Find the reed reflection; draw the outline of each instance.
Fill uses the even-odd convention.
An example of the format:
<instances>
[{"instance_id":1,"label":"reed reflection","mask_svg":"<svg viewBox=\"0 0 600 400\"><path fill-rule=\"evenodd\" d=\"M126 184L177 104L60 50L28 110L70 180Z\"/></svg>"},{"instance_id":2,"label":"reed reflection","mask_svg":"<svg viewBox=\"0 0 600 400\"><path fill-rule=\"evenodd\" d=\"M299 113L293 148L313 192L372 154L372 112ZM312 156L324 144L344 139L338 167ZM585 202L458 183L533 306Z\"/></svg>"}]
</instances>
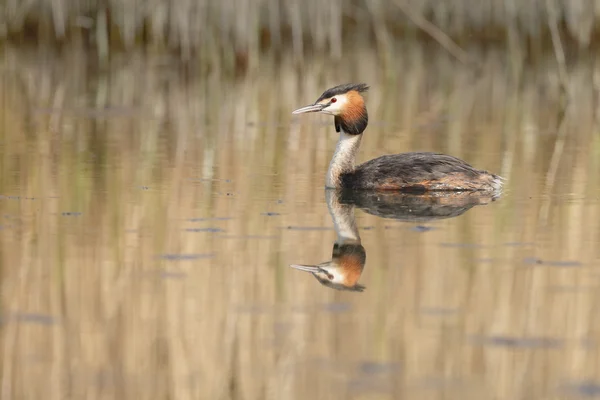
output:
<instances>
[{"instance_id":1,"label":"reed reflection","mask_svg":"<svg viewBox=\"0 0 600 400\"><path fill-rule=\"evenodd\" d=\"M324 286L339 290L362 292L366 287L358 283L366 263L366 252L362 244L356 223L354 209L358 207L366 212L379 217L407 221L419 222L458 217L476 205L486 205L498 199L500 193L470 192L430 192L426 194L415 194L387 191L361 191L326 189L325 197L328 208L333 221L337 237L333 245L332 259L316 265L298 264L293 264L289 267L311 273Z\"/></svg>"}]
</instances>

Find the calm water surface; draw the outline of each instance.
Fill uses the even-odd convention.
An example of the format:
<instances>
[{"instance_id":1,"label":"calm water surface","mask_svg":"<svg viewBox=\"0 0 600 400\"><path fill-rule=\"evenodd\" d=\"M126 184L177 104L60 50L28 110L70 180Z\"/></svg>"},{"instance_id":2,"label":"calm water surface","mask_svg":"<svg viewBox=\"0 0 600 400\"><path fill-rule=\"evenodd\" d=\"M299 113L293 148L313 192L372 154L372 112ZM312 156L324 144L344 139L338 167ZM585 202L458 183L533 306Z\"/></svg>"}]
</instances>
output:
<instances>
[{"instance_id":1,"label":"calm water surface","mask_svg":"<svg viewBox=\"0 0 600 400\"><path fill-rule=\"evenodd\" d=\"M163 60L131 55L100 70L78 53L53 56L7 51L1 69L0 123L1 398L188 399L363 399L539 399L600 397L599 291L600 281L600 152L595 89L600 71L590 59L572 65L568 86L576 94L565 112L560 107L560 87L553 61L515 71L501 54L481 54L482 70L476 75L447 56L408 45L390 70L383 70L371 50L359 49L352 57L362 62L331 70L329 60L312 59L301 69L284 59L279 65L266 60L261 71L241 80L222 76L216 70L203 78ZM373 85L367 103L372 121L362 142L361 161L383 154L414 150L445 151L508 178L506 191L498 198L332 196L323 190L324 176L336 139L331 119L314 115L292 119L291 110L315 100L326 87L356 79ZM325 262L359 272L362 291L336 290L322 284L309 273L290 268L290 264L314 265Z\"/></svg>"}]
</instances>

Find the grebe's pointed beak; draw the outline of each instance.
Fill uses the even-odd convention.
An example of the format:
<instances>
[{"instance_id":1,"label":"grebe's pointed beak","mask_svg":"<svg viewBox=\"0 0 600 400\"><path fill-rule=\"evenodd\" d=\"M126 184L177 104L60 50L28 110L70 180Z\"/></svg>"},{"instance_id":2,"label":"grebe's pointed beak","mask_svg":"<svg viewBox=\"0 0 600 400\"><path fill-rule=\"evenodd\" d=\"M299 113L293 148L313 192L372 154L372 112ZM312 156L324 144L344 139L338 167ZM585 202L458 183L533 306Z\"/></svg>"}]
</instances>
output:
<instances>
[{"instance_id":1,"label":"grebe's pointed beak","mask_svg":"<svg viewBox=\"0 0 600 400\"><path fill-rule=\"evenodd\" d=\"M300 114L314 112L318 112L324 109L327 105L328 104L312 104L314 105L309 105L298 109L292 112L292 114Z\"/></svg>"},{"instance_id":2,"label":"grebe's pointed beak","mask_svg":"<svg viewBox=\"0 0 600 400\"><path fill-rule=\"evenodd\" d=\"M321 268L317 266L307 265L295 265L293 264L289 267L299 270L313 273L320 272L321 270Z\"/></svg>"}]
</instances>

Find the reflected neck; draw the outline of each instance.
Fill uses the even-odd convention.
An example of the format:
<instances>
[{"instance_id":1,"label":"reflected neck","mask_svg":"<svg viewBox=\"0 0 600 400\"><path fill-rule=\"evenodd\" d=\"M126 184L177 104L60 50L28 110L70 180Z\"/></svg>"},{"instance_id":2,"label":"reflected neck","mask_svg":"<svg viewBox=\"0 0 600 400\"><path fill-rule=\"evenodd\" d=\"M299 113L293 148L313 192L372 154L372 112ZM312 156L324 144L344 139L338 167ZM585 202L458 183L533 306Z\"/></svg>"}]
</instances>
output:
<instances>
[{"instance_id":1,"label":"reflected neck","mask_svg":"<svg viewBox=\"0 0 600 400\"><path fill-rule=\"evenodd\" d=\"M329 166L326 179L326 188L341 188L341 175L346 173L353 172L355 168L356 155L357 155L362 137L362 134L348 134L342 129L340 129L340 136L332 159Z\"/></svg>"},{"instance_id":2,"label":"reflected neck","mask_svg":"<svg viewBox=\"0 0 600 400\"><path fill-rule=\"evenodd\" d=\"M325 194L327 204L329 212L332 218L337 236L337 244L346 244L350 243L355 244L360 244L361 241L355 220L354 206L340 203L340 192L334 189L326 189Z\"/></svg>"}]
</instances>

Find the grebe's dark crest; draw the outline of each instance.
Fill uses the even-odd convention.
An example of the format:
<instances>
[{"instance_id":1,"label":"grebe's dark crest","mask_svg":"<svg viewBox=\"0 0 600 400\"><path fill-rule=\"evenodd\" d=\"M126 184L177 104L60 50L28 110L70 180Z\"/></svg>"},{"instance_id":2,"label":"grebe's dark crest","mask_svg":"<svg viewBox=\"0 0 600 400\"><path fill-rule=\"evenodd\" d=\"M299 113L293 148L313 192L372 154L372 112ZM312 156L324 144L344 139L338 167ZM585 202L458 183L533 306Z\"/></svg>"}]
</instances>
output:
<instances>
[{"instance_id":1,"label":"grebe's dark crest","mask_svg":"<svg viewBox=\"0 0 600 400\"><path fill-rule=\"evenodd\" d=\"M498 191L502 188L503 178L486 171L476 169L464 161L452 156L428 152L415 152L392 155L384 155L355 167L355 162L362 137L368 123L368 114L362 93L366 92L369 88L365 83L340 85L327 90L320 96L314 104L295 110L293 114L318 112L334 116L335 129L340 135L327 175L326 186L330 188L342 188L417 191Z\"/></svg>"}]
</instances>

